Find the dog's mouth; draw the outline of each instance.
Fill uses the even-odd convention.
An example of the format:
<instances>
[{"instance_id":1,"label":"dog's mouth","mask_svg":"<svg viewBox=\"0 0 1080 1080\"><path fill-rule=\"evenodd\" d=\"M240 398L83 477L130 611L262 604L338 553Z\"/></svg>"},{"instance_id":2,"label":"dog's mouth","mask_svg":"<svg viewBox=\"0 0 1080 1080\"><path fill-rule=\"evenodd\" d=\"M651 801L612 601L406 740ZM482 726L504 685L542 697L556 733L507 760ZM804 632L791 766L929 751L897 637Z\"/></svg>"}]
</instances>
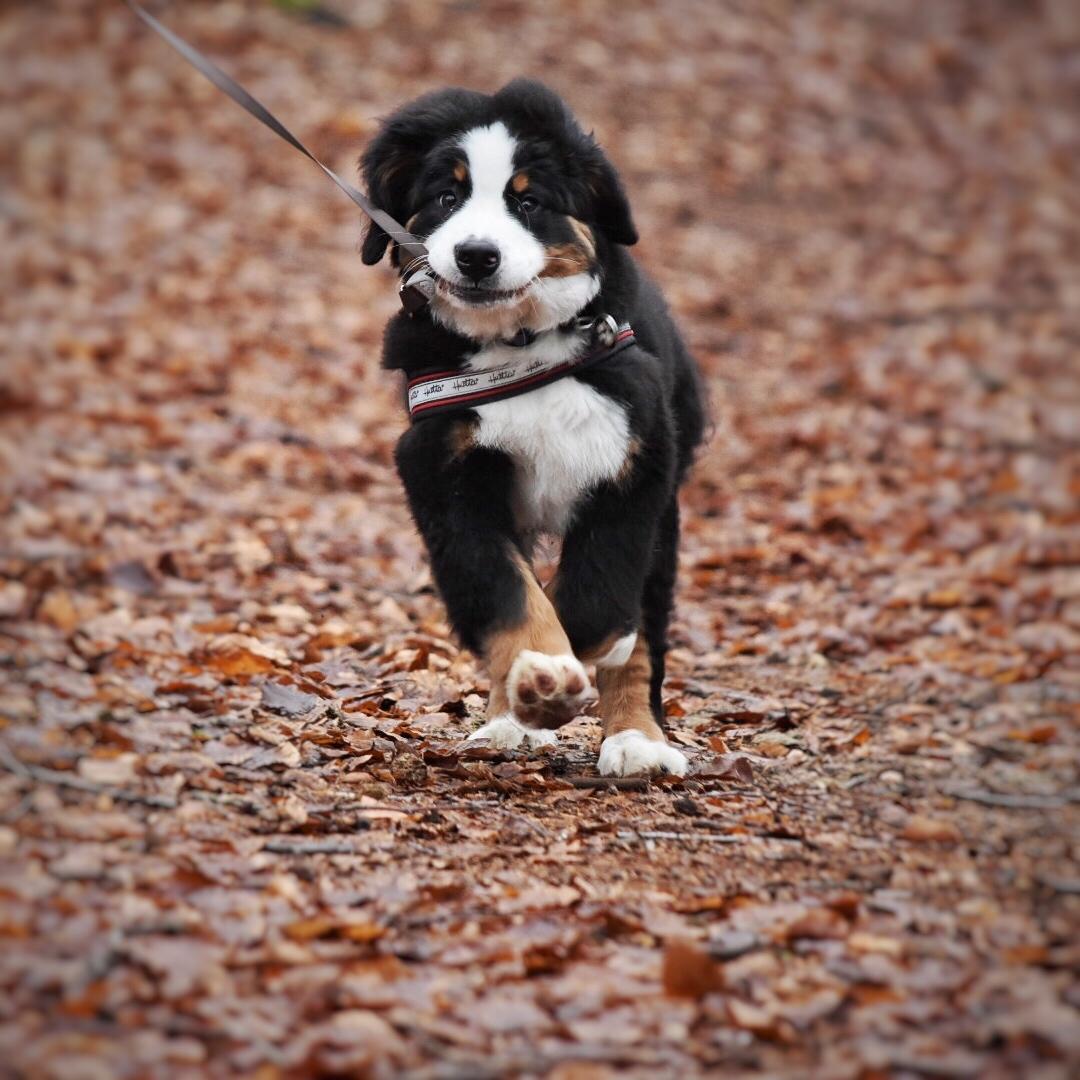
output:
<instances>
[{"instance_id":1,"label":"dog's mouth","mask_svg":"<svg viewBox=\"0 0 1080 1080\"><path fill-rule=\"evenodd\" d=\"M527 290L527 285L512 290L487 288L480 286L458 284L441 277L435 276L436 292L472 306L481 307L507 303L521 298Z\"/></svg>"}]
</instances>

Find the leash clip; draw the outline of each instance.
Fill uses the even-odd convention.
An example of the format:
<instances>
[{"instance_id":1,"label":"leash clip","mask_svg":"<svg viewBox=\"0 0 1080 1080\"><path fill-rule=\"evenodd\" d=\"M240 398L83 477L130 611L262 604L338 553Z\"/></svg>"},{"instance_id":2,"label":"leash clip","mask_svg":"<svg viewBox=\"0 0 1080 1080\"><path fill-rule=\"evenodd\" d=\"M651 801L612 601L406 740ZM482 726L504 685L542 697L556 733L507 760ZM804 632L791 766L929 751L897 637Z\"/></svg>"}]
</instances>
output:
<instances>
[{"instance_id":1,"label":"leash clip","mask_svg":"<svg viewBox=\"0 0 1080 1080\"><path fill-rule=\"evenodd\" d=\"M411 317L415 316L427 306L434 295L435 281L431 273L426 269L421 268L403 278L399 288L399 295L404 311Z\"/></svg>"}]
</instances>

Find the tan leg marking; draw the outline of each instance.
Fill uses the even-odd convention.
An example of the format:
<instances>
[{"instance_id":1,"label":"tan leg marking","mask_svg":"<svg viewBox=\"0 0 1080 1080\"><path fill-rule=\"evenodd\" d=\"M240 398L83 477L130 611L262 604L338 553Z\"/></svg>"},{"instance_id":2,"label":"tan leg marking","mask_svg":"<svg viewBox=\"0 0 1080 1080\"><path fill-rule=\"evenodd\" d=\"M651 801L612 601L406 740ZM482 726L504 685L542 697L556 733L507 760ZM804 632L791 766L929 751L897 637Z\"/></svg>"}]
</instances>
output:
<instances>
[{"instance_id":1,"label":"tan leg marking","mask_svg":"<svg viewBox=\"0 0 1080 1080\"><path fill-rule=\"evenodd\" d=\"M639 634L629 659L624 666L598 669L597 680L603 737L607 738L627 729L639 730L653 740L664 740L663 733L653 718L649 701L651 666L644 636Z\"/></svg>"},{"instance_id":2,"label":"tan leg marking","mask_svg":"<svg viewBox=\"0 0 1080 1080\"><path fill-rule=\"evenodd\" d=\"M595 239L589 226L574 217L570 216L568 218L571 227L577 236L582 247L590 256L595 256Z\"/></svg>"},{"instance_id":3,"label":"tan leg marking","mask_svg":"<svg viewBox=\"0 0 1080 1080\"><path fill-rule=\"evenodd\" d=\"M649 704L649 685L651 668L644 636L639 634L629 658L623 666L597 667L597 682L599 690L603 737L597 768L602 775L625 776L666 772L684 776L688 766L685 756L674 747L668 744L662 731L654 719Z\"/></svg>"},{"instance_id":4,"label":"tan leg marking","mask_svg":"<svg viewBox=\"0 0 1080 1080\"><path fill-rule=\"evenodd\" d=\"M451 455L455 460L459 460L465 456L474 448L476 427L478 426L478 420L470 418L458 421L450 430L448 438Z\"/></svg>"},{"instance_id":5,"label":"tan leg marking","mask_svg":"<svg viewBox=\"0 0 1080 1080\"><path fill-rule=\"evenodd\" d=\"M492 684L487 715L494 718L510 711L525 727L556 728L577 716L592 695L587 674L573 655L569 641L556 612L525 559L515 550L511 557L518 569L525 589L525 609L523 618L516 626L494 632L483 645Z\"/></svg>"}]
</instances>

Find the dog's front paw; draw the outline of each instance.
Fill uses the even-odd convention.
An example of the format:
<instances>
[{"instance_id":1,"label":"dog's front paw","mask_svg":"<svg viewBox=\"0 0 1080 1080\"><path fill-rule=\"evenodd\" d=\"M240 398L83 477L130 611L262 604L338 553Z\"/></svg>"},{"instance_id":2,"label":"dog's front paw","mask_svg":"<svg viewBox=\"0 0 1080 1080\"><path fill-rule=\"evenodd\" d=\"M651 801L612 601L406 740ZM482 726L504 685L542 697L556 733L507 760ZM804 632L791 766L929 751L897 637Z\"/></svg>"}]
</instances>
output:
<instances>
[{"instance_id":1,"label":"dog's front paw","mask_svg":"<svg viewBox=\"0 0 1080 1080\"><path fill-rule=\"evenodd\" d=\"M550 655L524 649L518 654L507 677L507 692L515 716L525 727L550 729L559 727L573 719L594 696L587 674L579 661L571 655Z\"/></svg>"},{"instance_id":2,"label":"dog's front paw","mask_svg":"<svg viewBox=\"0 0 1080 1080\"><path fill-rule=\"evenodd\" d=\"M638 730L628 729L606 738L602 744L597 767L601 775L622 777L664 772L680 776L686 775L688 764L686 757L678 750L666 742L651 739Z\"/></svg>"},{"instance_id":3,"label":"dog's front paw","mask_svg":"<svg viewBox=\"0 0 1080 1080\"><path fill-rule=\"evenodd\" d=\"M525 729L512 716L507 714L493 718L468 736L467 741L478 740L485 740L495 749L515 749L524 742L529 749L556 744L558 739L553 732L539 729Z\"/></svg>"}]
</instances>

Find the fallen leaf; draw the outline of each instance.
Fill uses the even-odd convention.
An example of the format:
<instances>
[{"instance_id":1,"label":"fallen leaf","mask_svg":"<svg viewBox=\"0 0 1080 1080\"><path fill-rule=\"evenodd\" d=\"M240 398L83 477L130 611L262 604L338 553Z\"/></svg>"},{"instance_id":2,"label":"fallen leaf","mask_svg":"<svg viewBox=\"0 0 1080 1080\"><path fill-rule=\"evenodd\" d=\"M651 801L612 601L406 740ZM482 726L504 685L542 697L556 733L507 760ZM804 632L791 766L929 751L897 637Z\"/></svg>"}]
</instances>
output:
<instances>
[{"instance_id":1,"label":"fallen leaf","mask_svg":"<svg viewBox=\"0 0 1080 1080\"><path fill-rule=\"evenodd\" d=\"M286 716L301 716L322 703L320 698L313 694L306 693L288 685L271 681L263 682L260 688L261 704L270 711Z\"/></svg>"},{"instance_id":2,"label":"fallen leaf","mask_svg":"<svg viewBox=\"0 0 1080 1080\"><path fill-rule=\"evenodd\" d=\"M946 845L955 845L963 842L963 837L958 828L951 823L921 815L912 815L905 824L901 834L904 839L917 843L932 843Z\"/></svg>"},{"instance_id":3,"label":"fallen leaf","mask_svg":"<svg viewBox=\"0 0 1080 1080\"><path fill-rule=\"evenodd\" d=\"M818 907L811 909L785 927L782 932L783 940L790 941L801 939L819 940L842 939L847 938L849 931L849 923L839 912L827 907Z\"/></svg>"},{"instance_id":4,"label":"fallen leaf","mask_svg":"<svg viewBox=\"0 0 1080 1080\"><path fill-rule=\"evenodd\" d=\"M675 940L667 944L663 953L661 977L665 992L670 996L697 999L722 988L724 983L722 970L707 951L691 941Z\"/></svg>"}]
</instances>

